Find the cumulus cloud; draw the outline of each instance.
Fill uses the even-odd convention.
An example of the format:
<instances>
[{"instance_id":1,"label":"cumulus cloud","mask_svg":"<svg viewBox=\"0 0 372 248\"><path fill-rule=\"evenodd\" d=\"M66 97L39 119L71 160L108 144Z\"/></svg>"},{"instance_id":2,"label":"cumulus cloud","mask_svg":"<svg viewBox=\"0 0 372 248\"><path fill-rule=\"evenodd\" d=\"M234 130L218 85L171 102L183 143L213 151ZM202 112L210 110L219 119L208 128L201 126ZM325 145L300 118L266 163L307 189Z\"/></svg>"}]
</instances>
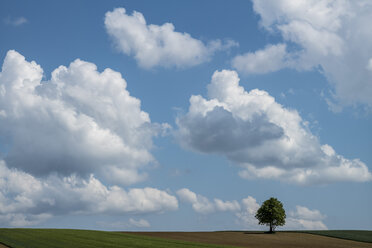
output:
<instances>
[{"instance_id":1,"label":"cumulus cloud","mask_svg":"<svg viewBox=\"0 0 372 248\"><path fill-rule=\"evenodd\" d=\"M294 229L299 230L297 229L312 230L324 230L328 229L326 225L321 221L327 217L323 215L322 215L319 210L311 210L306 207L302 206L296 206L296 211L291 211L289 212L289 216L286 221L286 228L289 229Z\"/></svg>"},{"instance_id":2,"label":"cumulus cloud","mask_svg":"<svg viewBox=\"0 0 372 248\"><path fill-rule=\"evenodd\" d=\"M274 34L280 33L284 43L269 45L265 49L239 56L233 60L234 67L244 73L264 73L279 70L285 67L301 70L308 70L321 67L324 74L333 87L332 98L344 106L357 103L366 104L372 107L372 82L368 64L372 53L372 34L370 30L372 3L364 1L332 0L328 1L316 0L309 1L271 0L253 0L253 10L261 16L260 26ZM285 45L288 45L292 49L285 49Z\"/></svg>"},{"instance_id":3,"label":"cumulus cloud","mask_svg":"<svg viewBox=\"0 0 372 248\"><path fill-rule=\"evenodd\" d=\"M15 213L17 214L12 213L2 214L1 212L0 217L0 222L3 226L18 227L23 227L36 225L52 217L50 214L33 214Z\"/></svg>"},{"instance_id":4,"label":"cumulus cloud","mask_svg":"<svg viewBox=\"0 0 372 248\"><path fill-rule=\"evenodd\" d=\"M192 204L192 206L193 210L199 213L206 214L211 213L215 211L215 207L213 203L211 202L205 197L201 195L197 195L193 192L188 189L184 188L177 191L177 194L181 201L183 201Z\"/></svg>"},{"instance_id":5,"label":"cumulus cloud","mask_svg":"<svg viewBox=\"0 0 372 248\"><path fill-rule=\"evenodd\" d=\"M172 211L178 209L178 202L176 198L164 191L154 188L134 188L126 190L118 186L107 187L92 175L87 180L76 176L61 177L51 176L41 179L24 172L17 169L7 167L5 161L0 161L0 224L8 226L25 226L37 224L56 215L73 214L109 214L113 215L155 213L161 213L167 211ZM130 225L146 227L150 224L142 219L138 220L131 220Z\"/></svg>"},{"instance_id":6,"label":"cumulus cloud","mask_svg":"<svg viewBox=\"0 0 372 248\"><path fill-rule=\"evenodd\" d=\"M280 228L288 230L324 230L328 229L326 225L322 222L326 217L325 215L321 214L319 210L311 210L306 207L302 206L296 206L296 210L294 211L291 210L287 212L286 224ZM256 213L260 206L257 202L255 198L249 196L242 200L242 210L235 213L235 215L237 218L237 223L247 228L257 229L258 221L255 217Z\"/></svg>"},{"instance_id":7,"label":"cumulus cloud","mask_svg":"<svg viewBox=\"0 0 372 248\"><path fill-rule=\"evenodd\" d=\"M207 198L201 195L197 194L186 188L184 188L177 191L177 194L181 201L192 204L192 207L194 211L202 214L208 214L219 211L229 211L234 212L240 210L240 204L236 201L224 201L220 199L216 198L215 198L213 202L211 201Z\"/></svg>"},{"instance_id":8,"label":"cumulus cloud","mask_svg":"<svg viewBox=\"0 0 372 248\"><path fill-rule=\"evenodd\" d=\"M184 115L179 116L176 120L178 129L175 133L176 138L182 146L199 152L219 154L223 155L243 168L238 175L244 178L261 178L282 180L298 184L313 184L346 181L362 182L371 180L372 176L365 164L358 159L349 160L336 153L330 145L321 145L317 137L308 130L298 111L285 108L265 91L256 89L247 92L239 84L238 74L234 71L217 71L213 74L211 82L208 86L207 98L200 96L191 96L189 111Z\"/></svg>"},{"instance_id":9,"label":"cumulus cloud","mask_svg":"<svg viewBox=\"0 0 372 248\"><path fill-rule=\"evenodd\" d=\"M177 195L181 202L187 203L191 204L194 211L200 214L208 214L222 212L224 211L232 213L235 217L235 223L246 228L257 230L259 224L255 216L260 206L255 198L251 196L242 199L239 204L238 200L228 201L223 201L216 198L212 201L202 195L196 193L186 188L184 188L177 191ZM297 205L295 211L291 210L287 212L286 224L281 228L288 230L317 230L327 229L327 227L322 221L327 217L319 212L321 211L315 209L311 210L306 207ZM266 227L262 227L263 230Z\"/></svg>"},{"instance_id":10,"label":"cumulus cloud","mask_svg":"<svg viewBox=\"0 0 372 248\"><path fill-rule=\"evenodd\" d=\"M228 201L224 201L220 199L216 198L212 201L203 195L197 194L186 188L184 188L177 191L177 194L181 202L188 203L192 205L192 209L196 212L203 215L221 212L231 212L236 218L235 223L246 228L251 228L256 229L258 225L258 221L255 217L256 212L260 206L259 205L254 197L250 196L241 200L240 204L237 200Z\"/></svg>"},{"instance_id":11,"label":"cumulus cloud","mask_svg":"<svg viewBox=\"0 0 372 248\"><path fill-rule=\"evenodd\" d=\"M246 73L251 73L262 74L271 72L279 70L286 67L291 66L292 59L289 55L286 50L286 44L278 44L276 45L269 45L263 49L254 52L236 56L232 62L232 66L239 71Z\"/></svg>"},{"instance_id":12,"label":"cumulus cloud","mask_svg":"<svg viewBox=\"0 0 372 248\"><path fill-rule=\"evenodd\" d=\"M256 199L251 196L247 196L249 197L242 199L242 207L241 211L235 213L235 214L237 218L237 222L245 227L247 227L256 228L258 224L258 220L255 217L256 213L260 206L257 202Z\"/></svg>"},{"instance_id":13,"label":"cumulus cloud","mask_svg":"<svg viewBox=\"0 0 372 248\"><path fill-rule=\"evenodd\" d=\"M230 211L232 212L240 210L240 204L236 201L223 201L219 199L215 198L214 200L214 204L217 211Z\"/></svg>"},{"instance_id":14,"label":"cumulus cloud","mask_svg":"<svg viewBox=\"0 0 372 248\"><path fill-rule=\"evenodd\" d=\"M287 230L324 230L328 229L323 221L327 216L322 215L319 210L311 210L306 207L302 206L296 206L296 211L288 211L285 225L280 228ZM236 222L246 228L257 229L258 221L255 217L255 215L260 206L257 202L255 198L250 196L242 200L242 211L235 213L237 220ZM266 229L263 226L262 229Z\"/></svg>"},{"instance_id":15,"label":"cumulus cloud","mask_svg":"<svg viewBox=\"0 0 372 248\"><path fill-rule=\"evenodd\" d=\"M12 50L6 55L0 75L0 135L9 147L5 159L7 166L25 171L37 176L43 176L56 173L66 176L74 173L80 176L88 176L92 173L101 177L112 183L126 185L146 179L146 174L140 169L155 160L149 151L152 147L152 139L159 131L163 129L162 125L152 123L147 113L141 110L141 101L131 95L126 88L127 84L120 73L107 69L98 73L96 65L77 59L67 67L61 66L54 70L50 80L43 82L43 70L35 61L29 62L20 54Z\"/></svg>"},{"instance_id":16,"label":"cumulus cloud","mask_svg":"<svg viewBox=\"0 0 372 248\"><path fill-rule=\"evenodd\" d=\"M291 212L290 215L291 216L295 218L298 218L308 220L321 220L325 218L326 217L322 215L319 210L311 210L305 207L301 206L296 206L296 210L295 212Z\"/></svg>"},{"instance_id":17,"label":"cumulus cloud","mask_svg":"<svg viewBox=\"0 0 372 248\"><path fill-rule=\"evenodd\" d=\"M223 43L219 40L214 40L206 44L199 40L194 38L189 34L175 31L175 26L171 23L166 23L162 25L147 24L145 19L142 13L135 11L129 16L124 8L117 8L112 11L107 12L105 16L105 24L106 30L113 40L117 48L126 55L133 55L139 65L147 69L159 66L168 67L187 67L196 65L208 61L215 52L219 50L226 50L233 46L237 46L237 43L231 40Z\"/></svg>"}]
</instances>

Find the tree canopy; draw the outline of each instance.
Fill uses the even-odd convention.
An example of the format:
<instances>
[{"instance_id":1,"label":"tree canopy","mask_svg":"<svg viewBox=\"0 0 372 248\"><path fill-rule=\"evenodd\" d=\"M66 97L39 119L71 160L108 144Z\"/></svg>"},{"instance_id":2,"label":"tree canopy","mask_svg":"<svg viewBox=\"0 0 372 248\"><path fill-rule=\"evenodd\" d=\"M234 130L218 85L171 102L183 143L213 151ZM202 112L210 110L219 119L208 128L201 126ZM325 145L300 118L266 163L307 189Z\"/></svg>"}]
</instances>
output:
<instances>
[{"instance_id":1,"label":"tree canopy","mask_svg":"<svg viewBox=\"0 0 372 248\"><path fill-rule=\"evenodd\" d=\"M270 226L270 233L271 233L275 232L275 228L278 226L283 226L285 223L286 214L282 204L278 199L271 197L271 198L265 201L257 211L256 215L255 216L258 220L260 225L265 225Z\"/></svg>"}]
</instances>

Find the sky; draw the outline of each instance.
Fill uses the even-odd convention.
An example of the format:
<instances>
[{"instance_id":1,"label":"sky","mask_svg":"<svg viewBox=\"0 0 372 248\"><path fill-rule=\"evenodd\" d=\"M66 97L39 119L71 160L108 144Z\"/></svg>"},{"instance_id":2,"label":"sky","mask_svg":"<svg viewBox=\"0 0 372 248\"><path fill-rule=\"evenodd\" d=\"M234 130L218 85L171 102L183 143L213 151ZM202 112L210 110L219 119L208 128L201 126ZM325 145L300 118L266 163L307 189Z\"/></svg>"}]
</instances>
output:
<instances>
[{"instance_id":1,"label":"sky","mask_svg":"<svg viewBox=\"0 0 372 248\"><path fill-rule=\"evenodd\" d=\"M199 1L13 1L0 1L0 165L0 227L72 228L106 230L179 231L240 230L265 230L254 217L259 206L270 197L277 197L283 204L287 215L286 224L278 230L321 229L372 229L372 129L372 33L369 26L372 21L372 3L365 1L327 0L292 1L288 0L240 1L211 0Z\"/></svg>"}]
</instances>

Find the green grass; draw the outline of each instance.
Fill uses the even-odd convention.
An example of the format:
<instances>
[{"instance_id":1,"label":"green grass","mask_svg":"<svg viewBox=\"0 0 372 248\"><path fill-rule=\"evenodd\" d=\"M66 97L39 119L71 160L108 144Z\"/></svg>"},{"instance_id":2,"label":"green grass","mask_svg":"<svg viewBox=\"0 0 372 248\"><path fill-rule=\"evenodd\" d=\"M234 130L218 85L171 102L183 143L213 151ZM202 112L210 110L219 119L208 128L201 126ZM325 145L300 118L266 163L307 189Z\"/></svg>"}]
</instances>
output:
<instances>
[{"instance_id":1,"label":"green grass","mask_svg":"<svg viewBox=\"0 0 372 248\"><path fill-rule=\"evenodd\" d=\"M70 247L77 248L91 248L95 247L104 248L122 247L131 248L164 248L168 247L177 248L191 248L195 247L212 248L221 248L226 246L211 245L173 240L169 240L142 236L131 234L127 234L115 232L94 231L86 230L58 229L0 229L0 242L13 248L55 248L66 248Z\"/></svg>"},{"instance_id":2,"label":"green grass","mask_svg":"<svg viewBox=\"0 0 372 248\"><path fill-rule=\"evenodd\" d=\"M372 243L372 231L358 230L325 230L323 231L304 231L302 232L307 233L319 235L331 237L344 239L358 241L363 242L367 242Z\"/></svg>"}]
</instances>

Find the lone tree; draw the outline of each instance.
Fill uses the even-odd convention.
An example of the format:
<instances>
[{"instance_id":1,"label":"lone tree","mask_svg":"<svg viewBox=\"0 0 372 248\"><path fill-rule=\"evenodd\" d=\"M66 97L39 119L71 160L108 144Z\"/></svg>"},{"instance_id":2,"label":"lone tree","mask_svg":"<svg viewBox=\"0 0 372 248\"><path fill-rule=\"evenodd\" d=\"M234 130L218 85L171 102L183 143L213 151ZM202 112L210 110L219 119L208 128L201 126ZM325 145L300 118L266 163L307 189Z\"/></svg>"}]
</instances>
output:
<instances>
[{"instance_id":1,"label":"lone tree","mask_svg":"<svg viewBox=\"0 0 372 248\"><path fill-rule=\"evenodd\" d=\"M267 200L266 200L258 210L255 216L258 220L260 225L265 225L270 226L270 233L271 233L275 232L275 228L278 226L282 226L285 224L285 220L286 216L285 211L281 202L275 198L271 198Z\"/></svg>"}]
</instances>

